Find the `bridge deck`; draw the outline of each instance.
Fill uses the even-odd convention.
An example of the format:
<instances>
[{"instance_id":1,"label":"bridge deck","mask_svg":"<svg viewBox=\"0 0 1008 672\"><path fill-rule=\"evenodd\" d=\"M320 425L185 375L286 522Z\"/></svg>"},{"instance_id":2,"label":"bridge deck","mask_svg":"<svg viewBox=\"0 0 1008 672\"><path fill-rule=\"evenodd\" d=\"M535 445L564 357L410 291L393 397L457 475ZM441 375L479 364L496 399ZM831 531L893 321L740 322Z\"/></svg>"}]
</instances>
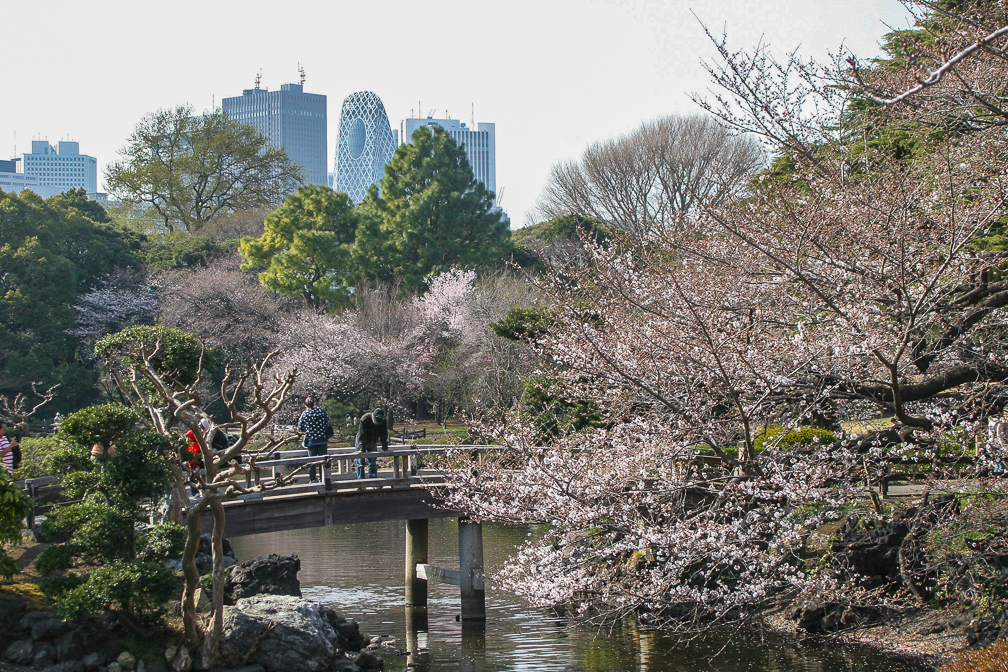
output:
<instances>
[{"instance_id":1,"label":"bridge deck","mask_svg":"<svg viewBox=\"0 0 1008 672\"><path fill-rule=\"evenodd\" d=\"M379 521L450 517L459 516L459 512L444 509L424 483L396 484L394 479L377 478L359 482L370 486L362 490L355 488L334 488L326 491L323 487L281 489L261 497L252 496L225 502L226 522L226 535L230 537L276 531ZM212 519L209 514L203 514L203 529L210 529Z\"/></svg>"}]
</instances>

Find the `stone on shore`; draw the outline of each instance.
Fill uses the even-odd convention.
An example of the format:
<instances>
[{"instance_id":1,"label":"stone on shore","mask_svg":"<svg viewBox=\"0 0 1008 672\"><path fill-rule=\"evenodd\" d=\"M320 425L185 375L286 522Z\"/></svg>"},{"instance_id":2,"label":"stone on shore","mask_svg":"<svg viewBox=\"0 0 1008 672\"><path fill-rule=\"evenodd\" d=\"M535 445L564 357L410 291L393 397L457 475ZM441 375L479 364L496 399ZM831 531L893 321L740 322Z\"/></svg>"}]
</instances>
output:
<instances>
[{"instance_id":1,"label":"stone on shore","mask_svg":"<svg viewBox=\"0 0 1008 672\"><path fill-rule=\"evenodd\" d=\"M236 605L224 607L224 635L221 641L222 666L238 668L258 664L267 672L279 672L287 670L303 670L307 672L323 672L335 665L344 665L342 650L364 643L357 624L341 618L330 608L294 596L278 595L257 595L252 597L239 599Z\"/></svg>"},{"instance_id":2,"label":"stone on shore","mask_svg":"<svg viewBox=\"0 0 1008 672\"><path fill-rule=\"evenodd\" d=\"M300 568L300 560L297 555L285 556L271 554L266 557L258 557L230 568L226 575L224 591L224 600L226 605L233 605L240 599L247 598L257 595L281 595L301 597L300 585L297 575Z\"/></svg>"}]
</instances>

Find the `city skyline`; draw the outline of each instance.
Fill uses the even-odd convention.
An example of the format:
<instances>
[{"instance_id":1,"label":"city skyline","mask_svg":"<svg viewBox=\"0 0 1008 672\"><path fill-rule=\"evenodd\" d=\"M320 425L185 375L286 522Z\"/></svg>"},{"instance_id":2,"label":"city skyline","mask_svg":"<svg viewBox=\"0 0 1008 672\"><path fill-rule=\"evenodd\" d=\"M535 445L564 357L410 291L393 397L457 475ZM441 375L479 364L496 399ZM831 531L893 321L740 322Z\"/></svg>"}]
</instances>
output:
<instances>
[{"instance_id":1,"label":"city skyline","mask_svg":"<svg viewBox=\"0 0 1008 672\"><path fill-rule=\"evenodd\" d=\"M878 40L889 29L907 26L906 11L896 1L854 0L841 6L829 2L712 0L684 4L659 0L557 0L545 4L519 0L509 4L436 1L406 21L384 21L380 30L341 31L339 41L328 40L333 24L370 26L375 15L400 16L411 6L402 2L338 3L322 8L296 0L280 11L265 3L176 3L169 14L152 6L101 0L86 5L58 0L44 4L18 3L8 11L9 49L32 60L4 63L0 88L6 105L0 106L0 158L9 159L28 151L32 140L76 140L98 159L98 189L103 191L105 166L114 161L138 121L155 110L190 102L197 113L222 106L222 99L251 86L258 71L271 91L298 79L298 64L306 69L306 89L340 101L354 91L373 90L384 103L393 127L407 117L487 119L497 124L497 187L514 225L523 225L556 162L577 158L591 142L626 134L645 120L668 114L698 112L688 94L706 95L710 85L700 59L712 60L716 53L703 32L701 20L717 34L727 30L729 49L751 49L763 41L779 57L804 44L803 54L822 58L844 45L865 58L879 53ZM326 166L334 165L338 114L329 114ZM89 34L86 55L67 65L78 34ZM149 30L154 25L171 39L155 48ZM263 30L263 17L269 17L269 40L244 39ZM42 27L48 39L34 39Z\"/></svg>"}]
</instances>

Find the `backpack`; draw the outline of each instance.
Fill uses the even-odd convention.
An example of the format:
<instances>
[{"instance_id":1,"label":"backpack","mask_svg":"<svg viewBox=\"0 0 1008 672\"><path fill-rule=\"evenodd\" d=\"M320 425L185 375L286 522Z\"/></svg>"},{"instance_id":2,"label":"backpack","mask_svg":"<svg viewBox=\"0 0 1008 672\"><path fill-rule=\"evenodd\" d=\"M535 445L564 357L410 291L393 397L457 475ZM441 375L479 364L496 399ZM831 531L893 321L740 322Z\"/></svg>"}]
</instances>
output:
<instances>
[{"instance_id":1,"label":"backpack","mask_svg":"<svg viewBox=\"0 0 1008 672\"><path fill-rule=\"evenodd\" d=\"M22 455L19 443L12 446L12 461L13 469L17 470L22 460Z\"/></svg>"},{"instance_id":2,"label":"backpack","mask_svg":"<svg viewBox=\"0 0 1008 672\"><path fill-rule=\"evenodd\" d=\"M326 439L331 439L334 435L334 428L331 422L327 416L326 420L326 424L325 433Z\"/></svg>"}]
</instances>

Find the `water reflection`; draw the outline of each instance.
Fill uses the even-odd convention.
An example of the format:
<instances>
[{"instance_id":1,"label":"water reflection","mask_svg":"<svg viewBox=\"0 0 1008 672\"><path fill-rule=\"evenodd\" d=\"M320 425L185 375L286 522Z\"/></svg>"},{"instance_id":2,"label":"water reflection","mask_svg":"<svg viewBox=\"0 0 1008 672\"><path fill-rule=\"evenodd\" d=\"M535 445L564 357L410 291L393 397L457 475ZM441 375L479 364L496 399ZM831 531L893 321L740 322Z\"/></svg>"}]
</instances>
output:
<instances>
[{"instance_id":1,"label":"water reflection","mask_svg":"<svg viewBox=\"0 0 1008 672\"><path fill-rule=\"evenodd\" d=\"M516 597L487 584L487 624L458 623L460 600L457 586L430 584L427 609L405 608L403 594L405 523L390 522L324 528L236 538L231 541L240 560L270 553L298 554L302 561L300 577L305 597L331 605L339 613L360 621L363 634L392 636L395 640L381 652L388 670L424 672L504 672L532 670L551 672L877 672L924 672L935 668L919 661L883 655L869 649L814 642L797 643L793 638L734 632L718 632L684 643L655 630L642 629L630 621L602 630L572 626L568 621L527 607ZM499 567L528 535L542 534L542 529L488 526L484 526L484 559L490 572ZM454 519L430 520L428 562L445 568L458 569L458 531Z\"/></svg>"}]
</instances>

